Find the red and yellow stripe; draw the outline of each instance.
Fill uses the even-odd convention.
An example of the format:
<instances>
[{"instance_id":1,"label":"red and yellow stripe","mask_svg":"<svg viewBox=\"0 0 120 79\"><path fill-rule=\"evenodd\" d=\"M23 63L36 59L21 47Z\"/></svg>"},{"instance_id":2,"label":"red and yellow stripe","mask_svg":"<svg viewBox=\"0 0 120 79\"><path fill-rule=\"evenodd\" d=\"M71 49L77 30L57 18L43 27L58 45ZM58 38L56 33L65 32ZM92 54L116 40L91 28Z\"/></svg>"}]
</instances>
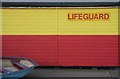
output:
<instances>
[{"instance_id":1,"label":"red and yellow stripe","mask_svg":"<svg viewBox=\"0 0 120 79\"><path fill-rule=\"evenodd\" d=\"M40 65L47 66L118 66L118 8L66 8L43 8L31 9L25 8L27 9L2 9L2 16L3 16L2 20L3 30L2 28L3 48L3 55L8 56L19 56L28 57L33 59L37 61ZM110 15L110 19L108 20L68 20L68 13L107 13Z\"/></svg>"}]
</instances>

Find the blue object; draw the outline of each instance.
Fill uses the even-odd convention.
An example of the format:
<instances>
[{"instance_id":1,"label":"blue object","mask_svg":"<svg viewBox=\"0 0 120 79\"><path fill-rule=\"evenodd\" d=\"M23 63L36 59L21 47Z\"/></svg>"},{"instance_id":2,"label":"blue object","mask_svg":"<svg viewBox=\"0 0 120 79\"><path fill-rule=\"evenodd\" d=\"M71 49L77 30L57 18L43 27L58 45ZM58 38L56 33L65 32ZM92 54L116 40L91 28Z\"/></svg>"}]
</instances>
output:
<instances>
[{"instance_id":1,"label":"blue object","mask_svg":"<svg viewBox=\"0 0 120 79\"><path fill-rule=\"evenodd\" d=\"M35 66L22 70L14 72L6 73L5 72L2 76L2 79L18 79L23 77L28 74L31 70L35 68L37 66Z\"/></svg>"}]
</instances>

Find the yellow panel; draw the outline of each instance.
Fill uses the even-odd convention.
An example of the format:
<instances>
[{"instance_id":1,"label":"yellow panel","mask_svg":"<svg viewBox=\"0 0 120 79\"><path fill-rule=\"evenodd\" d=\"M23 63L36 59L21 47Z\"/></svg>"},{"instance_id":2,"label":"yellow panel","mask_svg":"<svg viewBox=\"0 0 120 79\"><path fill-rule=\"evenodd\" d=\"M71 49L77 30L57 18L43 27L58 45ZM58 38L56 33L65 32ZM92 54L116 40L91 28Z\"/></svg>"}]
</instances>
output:
<instances>
[{"instance_id":1,"label":"yellow panel","mask_svg":"<svg viewBox=\"0 0 120 79\"><path fill-rule=\"evenodd\" d=\"M1 34L2 36L2 9L0 9L0 36ZM0 37L0 41L1 39L1 35Z\"/></svg>"},{"instance_id":2,"label":"yellow panel","mask_svg":"<svg viewBox=\"0 0 120 79\"><path fill-rule=\"evenodd\" d=\"M3 12L3 23L3 32L2 30L3 35L117 35L118 33L118 9L116 8L93 8L95 9L89 8L53 8L45 8L33 9L28 8L24 9L3 9L2 14ZM99 19L87 20L83 19L83 20L78 19L78 15L77 15L76 19L71 19L73 20L68 19L68 14L70 14L70 19L72 14L94 14L108 14L109 16L109 18L107 19Z\"/></svg>"},{"instance_id":3,"label":"yellow panel","mask_svg":"<svg viewBox=\"0 0 120 79\"><path fill-rule=\"evenodd\" d=\"M102 9L98 8L94 9L90 8L89 9L87 8L88 9L82 8L84 9L77 8L79 9L75 8L77 9L59 9L58 11L58 15L59 29L58 31L60 35L69 35L67 34L72 35L114 35L118 34L118 9L116 8L111 9L109 8L100 8ZM91 20L87 19L88 20L83 19L81 20L80 18L79 20L77 16L76 18L77 19L68 19L68 13L69 15L72 14L70 15L75 14L77 14L77 15L78 16L78 13L79 15L80 13L82 17L84 13L85 14L109 14L109 18L107 19L103 18L105 19L98 19L100 18ZM70 17L71 18L73 16L70 16Z\"/></svg>"},{"instance_id":4,"label":"yellow panel","mask_svg":"<svg viewBox=\"0 0 120 79\"><path fill-rule=\"evenodd\" d=\"M51 34L56 35L57 31L57 17L56 19L57 15L57 10L55 9L3 9L3 34L6 35L29 35L27 34L34 35L46 35Z\"/></svg>"}]
</instances>

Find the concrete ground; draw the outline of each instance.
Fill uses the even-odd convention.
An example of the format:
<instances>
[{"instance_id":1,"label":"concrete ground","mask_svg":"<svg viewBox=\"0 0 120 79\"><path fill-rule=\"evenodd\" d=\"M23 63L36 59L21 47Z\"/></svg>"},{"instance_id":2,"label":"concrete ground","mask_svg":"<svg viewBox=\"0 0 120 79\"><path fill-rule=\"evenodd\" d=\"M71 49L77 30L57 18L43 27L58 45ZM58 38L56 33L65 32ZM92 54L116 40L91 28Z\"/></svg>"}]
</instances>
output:
<instances>
[{"instance_id":1,"label":"concrete ground","mask_svg":"<svg viewBox=\"0 0 120 79\"><path fill-rule=\"evenodd\" d=\"M72 68L66 68L68 69L62 68L37 68L33 70L26 76L24 76L26 77L22 79L26 79L27 78L28 79L30 77L118 77L118 69L112 70L106 69L108 70L98 69L100 70L94 69L90 70L92 69L78 69L74 68L76 69Z\"/></svg>"}]
</instances>

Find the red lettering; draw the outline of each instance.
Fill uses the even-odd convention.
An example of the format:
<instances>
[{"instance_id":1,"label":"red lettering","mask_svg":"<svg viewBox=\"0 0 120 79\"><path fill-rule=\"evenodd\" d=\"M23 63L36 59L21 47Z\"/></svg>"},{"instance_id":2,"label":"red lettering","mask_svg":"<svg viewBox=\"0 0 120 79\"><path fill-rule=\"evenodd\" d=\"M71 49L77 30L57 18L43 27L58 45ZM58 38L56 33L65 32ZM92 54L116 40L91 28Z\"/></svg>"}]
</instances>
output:
<instances>
[{"instance_id":1,"label":"red lettering","mask_svg":"<svg viewBox=\"0 0 120 79\"><path fill-rule=\"evenodd\" d=\"M104 16L103 14L99 14L99 19L104 19L103 15Z\"/></svg>"},{"instance_id":2,"label":"red lettering","mask_svg":"<svg viewBox=\"0 0 120 79\"><path fill-rule=\"evenodd\" d=\"M94 17L95 20L99 19L99 18L98 14L95 14Z\"/></svg>"},{"instance_id":3,"label":"red lettering","mask_svg":"<svg viewBox=\"0 0 120 79\"><path fill-rule=\"evenodd\" d=\"M76 16L79 14L74 14L74 17L72 18L77 19L75 18L79 16Z\"/></svg>"},{"instance_id":4,"label":"red lettering","mask_svg":"<svg viewBox=\"0 0 120 79\"><path fill-rule=\"evenodd\" d=\"M83 16L82 18L82 14L78 14L78 19L81 20L82 20Z\"/></svg>"},{"instance_id":5,"label":"red lettering","mask_svg":"<svg viewBox=\"0 0 120 79\"><path fill-rule=\"evenodd\" d=\"M97 13L99 14L95 13L97 14L91 13L88 14L88 13L81 14L83 13L76 14L78 13L75 14L68 14L68 19L71 20L106 20L110 18L110 15L106 13L107 14Z\"/></svg>"},{"instance_id":6,"label":"red lettering","mask_svg":"<svg viewBox=\"0 0 120 79\"><path fill-rule=\"evenodd\" d=\"M109 19L109 14L104 14L104 19Z\"/></svg>"},{"instance_id":7,"label":"red lettering","mask_svg":"<svg viewBox=\"0 0 120 79\"><path fill-rule=\"evenodd\" d=\"M86 12L83 16L83 17L85 20L89 19L88 14Z\"/></svg>"},{"instance_id":8,"label":"red lettering","mask_svg":"<svg viewBox=\"0 0 120 79\"><path fill-rule=\"evenodd\" d=\"M72 15L71 17L69 13L68 15L68 19L72 20L70 19L72 19Z\"/></svg>"}]
</instances>

